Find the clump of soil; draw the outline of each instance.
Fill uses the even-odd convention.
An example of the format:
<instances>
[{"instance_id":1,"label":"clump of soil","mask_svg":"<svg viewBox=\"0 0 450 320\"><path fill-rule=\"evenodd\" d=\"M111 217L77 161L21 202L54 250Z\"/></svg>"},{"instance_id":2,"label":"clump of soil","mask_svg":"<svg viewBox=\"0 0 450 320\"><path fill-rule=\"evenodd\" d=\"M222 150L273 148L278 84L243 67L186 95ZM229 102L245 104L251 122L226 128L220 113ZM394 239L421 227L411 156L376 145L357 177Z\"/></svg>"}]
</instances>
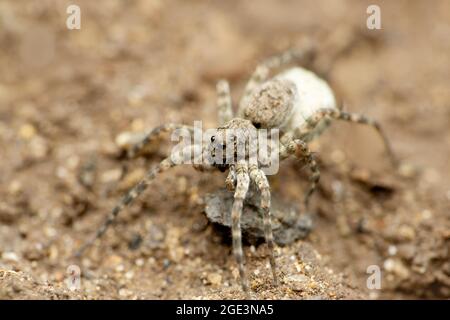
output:
<instances>
[{"instance_id":1,"label":"clump of soil","mask_svg":"<svg viewBox=\"0 0 450 320\"><path fill-rule=\"evenodd\" d=\"M272 230L275 242L279 245L288 245L299 239L304 239L311 232L313 225L312 216L309 214L300 214L299 210L291 204L280 202L276 196L271 202L271 206L270 210L271 214ZM241 228L246 240L255 244L261 241L264 237L263 214L259 209L260 205L260 194L252 187L248 193L244 205L241 218ZM205 212L208 220L221 226L227 227L226 230L230 235L231 221L231 210L233 202L233 193L225 189L221 189L211 194L206 195L205 206Z\"/></svg>"}]
</instances>

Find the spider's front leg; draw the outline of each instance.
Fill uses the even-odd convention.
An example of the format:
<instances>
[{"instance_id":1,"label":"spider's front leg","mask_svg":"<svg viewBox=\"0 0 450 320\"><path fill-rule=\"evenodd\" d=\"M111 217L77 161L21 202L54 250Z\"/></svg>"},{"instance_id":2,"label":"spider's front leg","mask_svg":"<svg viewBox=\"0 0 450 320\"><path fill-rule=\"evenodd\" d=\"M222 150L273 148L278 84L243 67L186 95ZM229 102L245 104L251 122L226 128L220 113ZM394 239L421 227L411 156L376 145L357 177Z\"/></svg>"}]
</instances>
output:
<instances>
[{"instance_id":1,"label":"spider's front leg","mask_svg":"<svg viewBox=\"0 0 450 320\"><path fill-rule=\"evenodd\" d=\"M265 239L268 246L269 252L269 256L273 278L274 285L278 285L277 277L276 272L276 266L274 250L274 244L272 227L271 214L270 210L271 202L270 186L266 176L262 170L257 167L257 165L252 165L249 170L250 179L255 182L256 186L261 193L261 201L260 205L263 212L263 220Z\"/></svg>"},{"instance_id":2,"label":"spider's front leg","mask_svg":"<svg viewBox=\"0 0 450 320\"><path fill-rule=\"evenodd\" d=\"M236 165L236 177L237 181L236 188L234 195L234 200L231 213L232 223L232 234L233 252L238 265L242 288L246 293L249 288L244 266L244 255L242 246L241 218L243 207L243 203L249 188L249 182L250 180L248 172L248 167L245 161L239 161Z\"/></svg>"},{"instance_id":3,"label":"spider's front leg","mask_svg":"<svg viewBox=\"0 0 450 320\"><path fill-rule=\"evenodd\" d=\"M128 149L128 157L132 158L139 154L143 150L149 145L157 138L163 134L171 131L180 130L187 130L190 134L194 134L195 128L191 126L180 124L169 123L156 127L145 135L140 141L133 145Z\"/></svg>"},{"instance_id":4,"label":"spider's front leg","mask_svg":"<svg viewBox=\"0 0 450 320\"><path fill-rule=\"evenodd\" d=\"M283 144L281 144L279 156L281 161L291 155L294 155L301 160L306 162L312 173L310 180L311 185L304 198L304 204L306 211L309 206L309 202L310 198L316 189L318 183L320 179L320 171L318 166L307 144L303 141L299 139L292 139L294 140L287 141Z\"/></svg>"}]
</instances>

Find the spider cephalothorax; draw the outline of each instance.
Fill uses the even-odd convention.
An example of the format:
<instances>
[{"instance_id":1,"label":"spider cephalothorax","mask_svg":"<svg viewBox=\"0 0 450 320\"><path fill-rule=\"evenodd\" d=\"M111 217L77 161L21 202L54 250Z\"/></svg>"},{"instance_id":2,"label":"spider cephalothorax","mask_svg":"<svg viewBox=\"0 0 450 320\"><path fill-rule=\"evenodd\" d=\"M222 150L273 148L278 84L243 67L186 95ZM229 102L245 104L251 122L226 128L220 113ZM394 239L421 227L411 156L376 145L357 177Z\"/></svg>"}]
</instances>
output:
<instances>
[{"instance_id":1,"label":"spider cephalothorax","mask_svg":"<svg viewBox=\"0 0 450 320\"><path fill-rule=\"evenodd\" d=\"M209 155L211 155L211 164L221 170L230 168L229 166L237 163L242 160L250 162L251 157L256 161L257 141L257 129L252 123L252 122L246 119L234 118L216 129L215 133L210 137Z\"/></svg>"},{"instance_id":2,"label":"spider cephalothorax","mask_svg":"<svg viewBox=\"0 0 450 320\"><path fill-rule=\"evenodd\" d=\"M228 82L222 80L217 84L219 120L219 125L206 147L195 145L191 145L175 152L146 174L143 180L130 190L113 210L94 237L83 246L79 254L103 234L115 220L119 212L141 194L158 174L182 163L184 151L201 151L197 158L190 162L197 170L217 169L228 172L225 182L228 189L234 191L234 202L231 209L233 250L238 266L242 287L245 292L249 288L244 267L244 256L242 248L240 219L244 202L251 183L260 194L260 208L263 215L264 232L270 253L269 257L274 280L277 284L277 278L270 210L271 197L269 184L262 163L259 151L261 144L259 133L267 129L281 131L276 152L277 159L282 160L292 155L304 161L311 171L310 186L304 196L304 205L306 209L320 177L319 168L306 143L322 132L329 122L335 119L370 125L381 135L391 160L396 163L387 139L378 123L364 116L345 112L337 108L333 92L326 82L311 72L299 67L292 68L269 79L269 72L273 69L302 58L304 54L294 51L289 51L278 56L272 57L258 67L247 84L237 112L237 117L233 119L233 110ZM131 155L137 154L147 146L156 137L164 132L180 129L195 131L193 127L179 124L167 124L154 129L129 150Z\"/></svg>"}]
</instances>

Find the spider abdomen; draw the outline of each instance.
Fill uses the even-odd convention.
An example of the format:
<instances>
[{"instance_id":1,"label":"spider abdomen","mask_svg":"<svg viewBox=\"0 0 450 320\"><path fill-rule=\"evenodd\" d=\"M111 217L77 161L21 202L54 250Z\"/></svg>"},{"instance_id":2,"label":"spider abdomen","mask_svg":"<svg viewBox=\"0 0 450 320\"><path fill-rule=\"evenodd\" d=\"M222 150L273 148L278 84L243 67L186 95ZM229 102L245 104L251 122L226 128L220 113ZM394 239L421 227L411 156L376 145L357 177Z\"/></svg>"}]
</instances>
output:
<instances>
[{"instance_id":1,"label":"spider abdomen","mask_svg":"<svg viewBox=\"0 0 450 320\"><path fill-rule=\"evenodd\" d=\"M294 67L277 75L258 86L252 93L243 109L243 114L244 118L249 120L257 128L278 128L286 132L290 131L302 125L315 113L321 109L332 109L336 108L335 96L327 83L312 72L299 67ZM315 136L321 133L323 129L327 127L328 120L325 118L319 122L315 128L305 137L301 137L305 140L310 140Z\"/></svg>"},{"instance_id":2,"label":"spider abdomen","mask_svg":"<svg viewBox=\"0 0 450 320\"><path fill-rule=\"evenodd\" d=\"M321 109L332 109L337 107L333 91L325 81L312 72L299 67L295 67L283 72L274 78L274 80L278 80L292 82L295 89L295 93L293 97L293 106L291 115L284 128L287 131L292 130L303 124L315 113ZM316 128L319 130L325 125L325 121L318 124Z\"/></svg>"}]
</instances>

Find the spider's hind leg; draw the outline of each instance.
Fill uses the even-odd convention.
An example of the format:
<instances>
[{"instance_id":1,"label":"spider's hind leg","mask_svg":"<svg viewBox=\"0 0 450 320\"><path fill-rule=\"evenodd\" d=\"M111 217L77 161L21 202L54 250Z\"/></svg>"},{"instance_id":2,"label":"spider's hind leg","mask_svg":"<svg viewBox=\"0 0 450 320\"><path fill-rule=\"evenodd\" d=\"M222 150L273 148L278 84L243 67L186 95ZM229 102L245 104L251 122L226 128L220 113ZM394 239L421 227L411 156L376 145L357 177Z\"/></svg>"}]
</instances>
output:
<instances>
[{"instance_id":1,"label":"spider's hind leg","mask_svg":"<svg viewBox=\"0 0 450 320\"><path fill-rule=\"evenodd\" d=\"M384 131L381 126L377 121L360 114L346 112L339 109L321 109L314 114L309 121L295 130L294 136L301 138L308 135L311 131L322 119L327 118L368 125L375 129L383 141L386 151L391 162L394 167L398 167L398 161L393 151L389 141Z\"/></svg>"},{"instance_id":2,"label":"spider's hind leg","mask_svg":"<svg viewBox=\"0 0 450 320\"><path fill-rule=\"evenodd\" d=\"M294 155L301 160L306 162L306 164L310 169L312 173L310 177L310 186L304 197L304 206L307 211L309 206L309 201L312 195L316 189L320 178L320 171L317 163L313 156L313 155L308 146L303 140L299 139L294 139L284 144L280 150L280 159L284 159L291 155Z\"/></svg>"}]
</instances>

